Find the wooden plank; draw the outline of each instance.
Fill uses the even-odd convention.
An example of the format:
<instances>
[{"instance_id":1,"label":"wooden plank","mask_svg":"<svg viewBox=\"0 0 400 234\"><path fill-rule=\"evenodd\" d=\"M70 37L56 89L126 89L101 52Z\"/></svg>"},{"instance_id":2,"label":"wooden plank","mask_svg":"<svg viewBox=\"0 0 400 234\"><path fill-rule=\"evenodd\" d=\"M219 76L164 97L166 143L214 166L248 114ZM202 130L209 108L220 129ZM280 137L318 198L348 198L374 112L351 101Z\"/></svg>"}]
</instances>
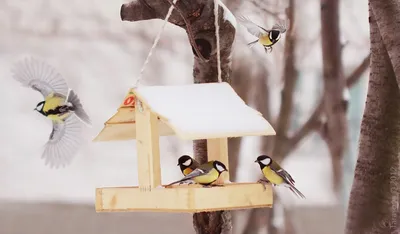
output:
<instances>
[{"instance_id":1,"label":"wooden plank","mask_svg":"<svg viewBox=\"0 0 400 234\"><path fill-rule=\"evenodd\" d=\"M207 211L230 210L271 207L273 203L273 194L271 186L267 186L265 191L263 185L256 183L231 183L220 187L204 188L198 185L176 185L171 188L157 188L150 191L144 191L137 187L119 187L97 188L96 193L96 212L142 211L165 212L186 212L191 213Z\"/></svg>"},{"instance_id":2,"label":"wooden plank","mask_svg":"<svg viewBox=\"0 0 400 234\"><path fill-rule=\"evenodd\" d=\"M217 160L220 161L225 164L229 171L228 147L228 142L227 138L215 138L213 139L207 139L207 145L208 159L209 161L213 160ZM221 184L225 181L229 181L229 173L226 172L222 173L219 179L216 183Z\"/></svg>"},{"instance_id":3,"label":"wooden plank","mask_svg":"<svg viewBox=\"0 0 400 234\"><path fill-rule=\"evenodd\" d=\"M150 190L160 185L161 185L160 153L159 150L159 137L158 118L154 113L150 111L149 107L145 105L138 100L136 100L136 105L137 105L135 113L136 123L136 137L138 165L138 175L139 187L143 190Z\"/></svg>"}]
</instances>

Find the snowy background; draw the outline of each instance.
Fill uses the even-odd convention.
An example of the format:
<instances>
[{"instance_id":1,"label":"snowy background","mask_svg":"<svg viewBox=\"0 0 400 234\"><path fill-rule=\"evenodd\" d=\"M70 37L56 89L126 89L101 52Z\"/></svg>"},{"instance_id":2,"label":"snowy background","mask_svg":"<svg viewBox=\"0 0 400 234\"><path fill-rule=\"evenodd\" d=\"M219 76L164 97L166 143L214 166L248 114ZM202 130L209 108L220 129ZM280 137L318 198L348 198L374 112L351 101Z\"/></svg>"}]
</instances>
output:
<instances>
[{"instance_id":1,"label":"snowy background","mask_svg":"<svg viewBox=\"0 0 400 234\"><path fill-rule=\"evenodd\" d=\"M137 76L154 39L162 24L161 20L137 22L121 22L119 13L123 1L89 0L83 1L19 0L0 0L0 100L3 113L0 117L0 202L61 202L94 205L95 187L133 185L137 184L135 141L95 143L90 142L101 130L105 121L114 114ZM42 98L41 94L23 87L11 78L10 68L14 62L29 54L43 59L56 68L78 94L93 123L93 127L87 129L88 141L68 168L56 170L46 167L40 157L44 145L51 131L51 123L32 110ZM314 135L308 139L281 164L295 178L298 189L307 196L307 200L297 199L285 189L277 189L285 205L336 205L331 188L330 160L324 143ZM300 48L298 50L298 66L301 70L300 88L296 91L295 102L298 118L296 122L300 124L307 119L314 106L315 98L320 93L321 67L319 8L319 0L306 0L297 5ZM179 28L168 24L144 74L143 85L187 84L192 82L192 72L193 56L185 32ZM344 50L343 59L346 75L369 53L368 8L366 0L341 2L341 23L343 40L348 42ZM191 141L183 142L174 137L162 137L161 142L162 177L164 184L181 176L175 162L181 154L193 154ZM351 92L351 104L349 116L352 135L352 146L347 156L346 169L349 175L347 183L351 185L351 175L357 153L357 136L365 98L367 72L361 82ZM255 181L259 175L254 159L260 153L257 137L245 137L238 168L237 181ZM283 44L278 44L271 55L263 55L274 79L271 84L275 112L279 105L280 78ZM244 44L253 38L239 27L234 53L242 53L250 58L252 53L263 53L263 49L257 46L250 51ZM261 23L263 18L247 4L239 8L240 12Z\"/></svg>"}]
</instances>

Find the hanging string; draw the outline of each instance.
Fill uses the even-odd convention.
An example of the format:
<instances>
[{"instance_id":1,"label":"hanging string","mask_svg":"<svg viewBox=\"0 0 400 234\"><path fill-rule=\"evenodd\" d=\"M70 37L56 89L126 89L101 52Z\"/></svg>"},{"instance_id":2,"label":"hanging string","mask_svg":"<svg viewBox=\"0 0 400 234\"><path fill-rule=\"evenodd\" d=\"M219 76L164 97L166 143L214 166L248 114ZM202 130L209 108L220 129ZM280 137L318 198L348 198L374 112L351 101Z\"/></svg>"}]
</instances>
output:
<instances>
[{"instance_id":1,"label":"hanging string","mask_svg":"<svg viewBox=\"0 0 400 234\"><path fill-rule=\"evenodd\" d=\"M174 8L174 7L175 6L171 5L166 16L164 20L164 23L158 33L148 54L146 59L136 80L134 84L133 83L133 87L137 87L143 77L143 74L146 67L149 62L151 55L152 57L153 51L157 45L164 30L169 18L171 15ZM176 4L177 0L173 0L173 3Z\"/></svg>"},{"instance_id":2,"label":"hanging string","mask_svg":"<svg viewBox=\"0 0 400 234\"><path fill-rule=\"evenodd\" d=\"M214 11L215 23L214 21L215 27L216 40L217 54L217 66L218 82L220 83L222 82L221 73L221 68L220 49L220 44L219 25L219 1L221 0L214 0Z\"/></svg>"}]
</instances>

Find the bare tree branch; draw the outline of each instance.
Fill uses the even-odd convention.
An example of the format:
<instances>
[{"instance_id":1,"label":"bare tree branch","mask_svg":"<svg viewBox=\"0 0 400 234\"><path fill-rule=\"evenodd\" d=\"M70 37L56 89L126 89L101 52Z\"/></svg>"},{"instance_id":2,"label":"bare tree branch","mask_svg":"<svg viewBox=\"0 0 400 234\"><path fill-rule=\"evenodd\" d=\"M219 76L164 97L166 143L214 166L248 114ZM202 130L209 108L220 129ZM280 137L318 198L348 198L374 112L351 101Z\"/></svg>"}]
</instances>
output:
<instances>
[{"instance_id":1,"label":"bare tree branch","mask_svg":"<svg viewBox=\"0 0 400 234\"><path fill-rule=\"evenodd\" d=\"M284 152L286 154L290 154L304 138L308 136L312 131L321 129L322 124L320 121L321 115L323 112L324 97L322 97L313 112L309 118L297 131L293 136L289 138L288 146ZM362 61L346 79L346 84L347 88L350 88L359 81L363 74L369 67L370 58L371 54L367 54L369 55Z\"/></svg>"},{"instance_id":2,"label":"bare tree branch","mask_svg":"<svg viewBox=\"0 0 400 234\"><path fill-rule=\"evenodd\" d=\"M186 28L189 40L192 46L192 47L196 53L200 58L203 62L206 62L206 60L202 55L197 45L196 45L192 30L191 31L191 26L189 22L186 18L186 17L182 11L181 11L179 7L174 4L172 0L165 0L168 1L171 5L175 6L174 7L178 12L181 16L185 23Z\"/></svg>"},{"instance_id":3,"label":"bare tree branch","mask_svg":"<svg viewBox=\"0 0 400 234\"><path fill-rule=\"evenodd\" d=\"M260 10L276 19L278 19L280 18L279 15L285 13L283 12L276 12L267 8L264 4L261 4L262 1L261 1L254 0L250 1L254 6L255 7Z\"/></svg>"},{"instance_id":4,"label":"bare tree branch","mask_svg":"<svg viewBox=\"0 0 400 234\"><path fill-rule=\"evenodd\" d=\"M296 39L296 35L293 27L295 24L295 13L294 9L295 5L294 0L289 0L289 6L287 10L288 17L290 24L288 28L286 37L284 55L284 64L283 77L284 85L283 89L281 93L281 104L279 112L276 126L276 130L275 143L273 151L273 156L277 161L281 161L283 157L282 153L282 149L287 139L287 133L290 127L290 123L291 115L293 107L293 98L297 77L298 79L298 71L295 65L295 57Z\"/></svg>"}]
</instances>

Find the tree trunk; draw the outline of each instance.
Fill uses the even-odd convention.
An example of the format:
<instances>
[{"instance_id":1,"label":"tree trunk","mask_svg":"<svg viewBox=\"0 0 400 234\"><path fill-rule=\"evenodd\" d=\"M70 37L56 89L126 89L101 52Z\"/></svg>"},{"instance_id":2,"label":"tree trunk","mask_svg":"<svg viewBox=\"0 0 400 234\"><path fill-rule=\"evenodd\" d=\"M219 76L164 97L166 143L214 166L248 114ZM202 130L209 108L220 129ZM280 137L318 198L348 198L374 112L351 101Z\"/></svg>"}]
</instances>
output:
<instances>
[{"instance_id":1,"label":"tree trunk","mask_svg":"<svg viewBox=\"0 0 400 234\"><path fill-rule=\"evenodd\" d=\"M326 142L332 159L333 183L333 189L339 198L343 172L342 161L347 145L348 137L347 120L346 113L348 100L345 100L344 93L346 86L346 81L343 73L341 52L342 48L340 41L339 16L339 0L321 0L321 28L322 48L323 66L324 88L325 95L324 104L324 111L327 120L322 129L322 136Z\"/></svg>"},{"instance_id":2,"label":"tree trunk","mask_svg":"<svg viewBox=\"0 0 400 234\"><path fill-rule=\"evenodd\" d=\"M199 83L218 82L217 77L217 61L216 40L214 22L214 1L210 0L187 0L185 1L177 1L176 6L178 7L172 13L169 22L185 29L192 44L192 49L194 56L194 61L193 74L195 83ZM135 0L121 6L121 19L127 21L136 21L154 19L164 19L170 7L170 0ZM217 212L209 212L195 213L193 216L193 222L195 231L200 234L208 234L231 233L232 229L231 216L230 212L223 211ZM224 15L223 8L219 7L220 43L221 68L222 72L221 76L223 81L230 82L229 78L231 71L231 48L235 37L236 29L230 22L224 19ZM194 142L194 153L196 160L202 163L207 162L207 151L206 140L198 140ZM200 55L195 51L199 51Z\"/></svg>"},{"instance_id":3,"label":"tree trunk","mask_svg":"<svg viewBox=\"0 0 400 234\"><path fill-rule=\"evenodd\" d=\"M398 169L399 165L400 137L400 94L393 67L381 36L384 32L379 30L377 24L376 19L370 3L371 68L367 99L362 122L360 135L359 152L350 199L347 217L346 234L373 233L391 233L395 231L398 220L397 213L399 189L398 190L399 180ZM397 54L397 64L399 64L399 54Z\"/></svg>"}]
</instances>

